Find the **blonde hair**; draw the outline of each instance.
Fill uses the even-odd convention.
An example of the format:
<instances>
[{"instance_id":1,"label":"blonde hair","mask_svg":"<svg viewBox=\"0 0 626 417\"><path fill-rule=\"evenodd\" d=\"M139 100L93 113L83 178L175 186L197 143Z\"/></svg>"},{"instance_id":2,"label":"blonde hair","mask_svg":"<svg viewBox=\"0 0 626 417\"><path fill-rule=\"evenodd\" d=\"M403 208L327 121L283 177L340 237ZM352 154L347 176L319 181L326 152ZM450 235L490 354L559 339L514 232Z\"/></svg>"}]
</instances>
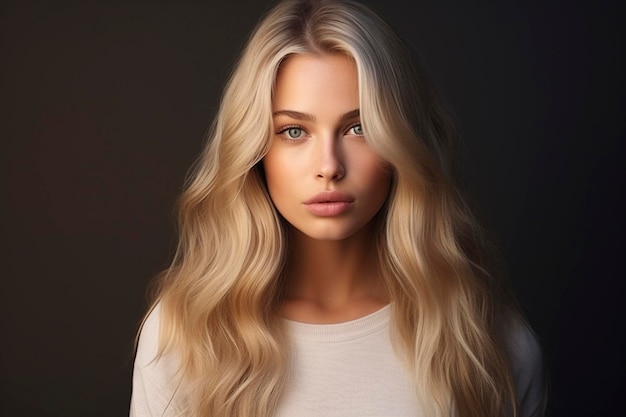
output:
<instances>
[{"instance_id":1,"label":"blonde hair","mask_svg":"<svg viewBox=\"0 0 626 417\"><path fill-rule=\"evenodd\" d=\"M498 330L497 316L503 311L502 288L484 269L481 231L454 185L449 155L455 134L422 74L410 64L409 53L387 24L367 8L351 1L283 1L270 10L253 33L225 89L217 117L210 131L207 146L195 165L178 204L180 241L172 265L161 277L156 303L161 303L161 354L172 351L179 358L182 382L176 395L184 399L190 416L272 416L289 376L289 345L278 312L285 280L281 273L287 254L287 230L272 204L266 188L260 162L267 152L272 128L272 92L278 68L288 55L342 53L354 59L358 72L362 124L371 147L393 167L393 183L388 202L380 214L377 246L381 272L393 303L393 320L399 350L415 377L416 394L432 416L497 416L515 414L517 407L512 379Z\"/></svg>"}]
</instances>

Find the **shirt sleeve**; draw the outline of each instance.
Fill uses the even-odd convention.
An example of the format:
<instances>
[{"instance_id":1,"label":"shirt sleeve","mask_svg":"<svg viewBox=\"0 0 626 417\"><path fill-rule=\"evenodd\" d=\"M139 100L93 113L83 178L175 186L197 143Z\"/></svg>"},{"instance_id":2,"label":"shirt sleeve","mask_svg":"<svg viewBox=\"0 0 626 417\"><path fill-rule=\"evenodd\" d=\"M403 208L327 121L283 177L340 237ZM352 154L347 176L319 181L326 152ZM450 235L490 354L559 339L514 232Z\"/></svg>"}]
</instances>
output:
<instances>
[{"instance_id":1,"label":"shirt sleeve","mask_svg":"<svg viewBox=\"0 0 626 417\"><path fill-rule=\"evenodd\" d=\"M129 417L175 417L182 416L182 409L175 398L176 388L178 384L177 371L178 366L172 356L167 354L157 358L160 321L160 307L158 304L149 315L141 330L134 363L132 383L132 390Z\"/></svg>"},{"instance_id":2,"label":"shirt sleeve","mask_svg":"<svg viewBox=\"0 0 626 417\"><path fill-rule=\"evenodd\" d=\"M506 334L506 339L507 348L510 358L517 396L520 402L520 417L540 417L544 416L545 396L545 386L544 365L542 351L535 335L529 327L519 319L510 321Z\"/></svg>"}]
</instances>

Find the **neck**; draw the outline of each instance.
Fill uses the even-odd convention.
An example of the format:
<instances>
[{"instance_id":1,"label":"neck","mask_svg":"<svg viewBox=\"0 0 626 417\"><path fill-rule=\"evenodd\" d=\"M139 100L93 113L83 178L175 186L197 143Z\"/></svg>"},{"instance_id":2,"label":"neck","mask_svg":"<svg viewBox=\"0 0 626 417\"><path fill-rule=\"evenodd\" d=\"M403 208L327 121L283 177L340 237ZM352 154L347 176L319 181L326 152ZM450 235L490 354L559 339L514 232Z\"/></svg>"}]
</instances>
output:
<instances>
[{"instance_id":1,"label":"neck","mask_svg":"<svg viewBox=\"0 0 626 417\"><path fill-rule=\"evenodd\" d=\"M312 322L337 322L353 319L369 313L387 304L382 278L379 273L377 255L371 232L368 227L347 239L336 241L312 239L295 230L292 235L291 250L286 270L287 288L287 295L283 310L284 316L293 320Z\"/></svg>"}]
</instances>

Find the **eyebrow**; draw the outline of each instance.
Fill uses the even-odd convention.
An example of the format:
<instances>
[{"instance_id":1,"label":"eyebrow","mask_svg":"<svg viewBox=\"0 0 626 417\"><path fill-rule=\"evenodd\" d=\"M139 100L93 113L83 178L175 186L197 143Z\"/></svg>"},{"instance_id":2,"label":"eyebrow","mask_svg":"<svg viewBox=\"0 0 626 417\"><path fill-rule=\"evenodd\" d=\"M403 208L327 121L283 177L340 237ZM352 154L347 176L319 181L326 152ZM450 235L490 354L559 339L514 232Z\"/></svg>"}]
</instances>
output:
<instances>
[{"instance_id":1,"label":"eyebrow","mask_svg":"<svg viewBox=\"0 0 626 417\"><path fill-rule=\"evenodd\" d=\"M290 110L280 110L273 112L273 117L283 115L298 120L309 121L313 122L317 119L312 114L306 113ZM356 109L346 113L341 116L341 121L346 121L344 120L355 118L360 116L360 110Z\"/></svg>"}]
</instances>

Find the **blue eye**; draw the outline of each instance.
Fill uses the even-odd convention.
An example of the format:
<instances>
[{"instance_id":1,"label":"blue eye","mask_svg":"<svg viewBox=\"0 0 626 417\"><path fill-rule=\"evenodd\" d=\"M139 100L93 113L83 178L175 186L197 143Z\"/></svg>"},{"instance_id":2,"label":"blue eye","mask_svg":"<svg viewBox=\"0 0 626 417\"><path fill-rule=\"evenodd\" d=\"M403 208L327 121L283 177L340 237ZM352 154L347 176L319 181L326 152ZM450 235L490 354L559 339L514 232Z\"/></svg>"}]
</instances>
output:
<instances>
[{"instance_id":1,"label":"blue eye","mask_svg":"<svg viewBox=\"0 0 626 417\"><path fill-rule=\"evenodd\" d=\"M363 134L363 129L361 124L356 124L349 129L349 132L353 134L358 136L362 136Z\"/></svg>"},{"instance_id":2,"label":"blue eye","mask_svg":"<svg viewBox=\"0 0 626 417\"><path fill-rule=\"evenodd\" d=\"M306 130L302 126L294 125L290 125L281 127L277 130L276 134L281 136L283 140L296 142L300 142L306 138L307 134Z\"/></svg>"},{"instance_id":3,"label":"blue eye","mask_svg":"<svg viewBox=\"0 0 626 417\"><path fill-rule=\"evenodd\" d=\"M284 131L290 139L296 139L301 137L303 133L303 130L300 128L294 127L290 127L292 128L289 128Z\"/></svg>"}]
</instances>

